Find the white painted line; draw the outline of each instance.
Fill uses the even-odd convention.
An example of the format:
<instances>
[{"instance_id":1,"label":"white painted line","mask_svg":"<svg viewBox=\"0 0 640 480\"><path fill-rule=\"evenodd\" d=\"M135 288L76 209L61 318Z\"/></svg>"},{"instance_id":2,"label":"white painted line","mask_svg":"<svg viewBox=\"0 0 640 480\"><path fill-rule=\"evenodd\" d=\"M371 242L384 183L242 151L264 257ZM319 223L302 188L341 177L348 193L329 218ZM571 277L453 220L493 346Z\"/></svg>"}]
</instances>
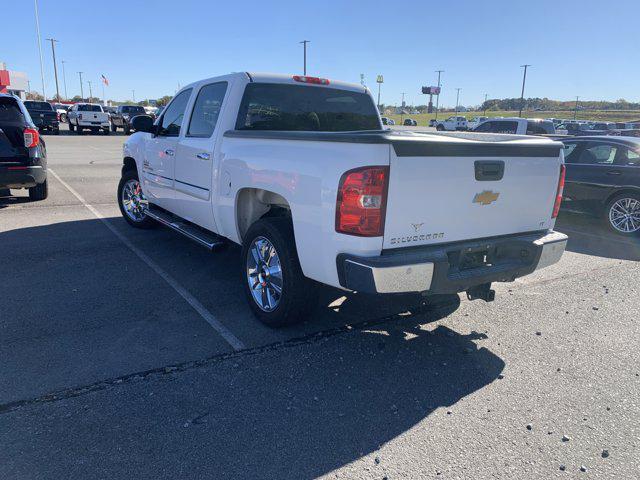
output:
<instances>
[{"instance_id":1,"label":"white painted line","mask_svg":"<svg viewBox=\"0 0 640 480\"><path fill-rule=\"evenodd\" d=\"M136 247L125 237L113 227L109 221L94 207L86 202L83 197L68 184L55 172L50 167L48 171L97 218L142 261L153 270L168 284L206 321L229 343L234 350L240 350L245 348L245 345L232 333L223 325L194 297L171 276L141 250Z\"/></svg>"}]
</instances>

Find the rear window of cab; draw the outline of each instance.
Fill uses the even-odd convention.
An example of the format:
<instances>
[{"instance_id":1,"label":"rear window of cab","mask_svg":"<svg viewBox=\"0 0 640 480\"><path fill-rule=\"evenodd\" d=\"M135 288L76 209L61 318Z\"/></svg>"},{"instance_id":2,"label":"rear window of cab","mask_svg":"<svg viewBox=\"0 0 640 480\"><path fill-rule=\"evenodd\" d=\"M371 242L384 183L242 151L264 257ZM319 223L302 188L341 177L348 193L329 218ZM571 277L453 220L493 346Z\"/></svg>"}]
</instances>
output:
<instances>
[{"instance_id":1,"label":"rear window of cab","mask_svg":"<svg viewBox=\"0 0 640 480\"><path fill-rule=\"evenodd\" d=\"M250 83L246 87L240 107L236 126L236 130L305 131L323 131L328 132L370 130L379 130L381 126L377 110L369 95L363 92L321 87L285 84Z\"/></svg>"}]
</instances>

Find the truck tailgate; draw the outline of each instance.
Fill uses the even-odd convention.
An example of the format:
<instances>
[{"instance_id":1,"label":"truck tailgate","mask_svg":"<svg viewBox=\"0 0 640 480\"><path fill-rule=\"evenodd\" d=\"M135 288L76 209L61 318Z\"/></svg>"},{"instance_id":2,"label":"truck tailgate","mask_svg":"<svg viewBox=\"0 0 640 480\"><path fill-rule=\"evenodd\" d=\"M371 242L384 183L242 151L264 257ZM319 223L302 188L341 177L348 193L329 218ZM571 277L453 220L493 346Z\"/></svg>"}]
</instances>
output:
<instances>
[{"instance_id":1,"label":"truck tailgate","mask_svg":"<svg viewBox=\"0 0 640 480\"><path fill-rule=\"evenodd\" d=\"M560 144L548 140L521 136L467 134L430 135L394 142L390 160L390 174L383 247L387 249L460 241L548 229L553 227L552 211L557 191L562 156Z\"/></svg>"}]
</instances>

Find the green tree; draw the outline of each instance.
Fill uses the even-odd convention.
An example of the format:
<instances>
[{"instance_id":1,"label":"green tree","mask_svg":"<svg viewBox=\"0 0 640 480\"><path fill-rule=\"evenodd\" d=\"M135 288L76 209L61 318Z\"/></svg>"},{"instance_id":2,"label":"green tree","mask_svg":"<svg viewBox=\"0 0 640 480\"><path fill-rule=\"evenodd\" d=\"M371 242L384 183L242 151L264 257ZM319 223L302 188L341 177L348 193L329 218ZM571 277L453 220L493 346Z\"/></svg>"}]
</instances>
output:
<instances>
[{"instance_id":1,"label":"green tree","mask_svg":"<svg viewBox=\"0 0 640 480\"><path fill-rule=\"evenodd\" d=\"M162 107L166 106L173 97L165 95L165 96L159 98L156 103L156 106L161 107Z\"/></svg>"}]
</instances>

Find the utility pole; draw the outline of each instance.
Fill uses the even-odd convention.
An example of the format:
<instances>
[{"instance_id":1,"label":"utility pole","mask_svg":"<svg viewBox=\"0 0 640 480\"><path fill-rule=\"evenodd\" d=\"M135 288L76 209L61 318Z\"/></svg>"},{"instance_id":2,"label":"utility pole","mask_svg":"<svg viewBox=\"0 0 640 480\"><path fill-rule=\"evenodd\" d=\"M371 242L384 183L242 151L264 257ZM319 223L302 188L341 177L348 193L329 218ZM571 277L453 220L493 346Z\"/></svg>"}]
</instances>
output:
<instances>
[{"instance_id":1,"label":"utility pole","mask_svg":"<svg viewBox=\"0 0 640 480\"><path fill-rule=\"evenodd\" d=\"M519 113L519 117L522 117L522 112L524 104L524 93L526 80L527 68L531 66L532 65L526 64L525 65L521 65L522 68L524 68L523 79L521 95L520 109Z\"/></svg>"},{"instance_id":2,"label":"utility pole","mask_svg":"<svg viewBox=\"0 0 640 480\"><path fill-rule=\"evenodd\" d=\"M459 95L461 88L456 88L457 93L456 102L456 106L455 110L456 116L458 113L459 99Z\"/></svg>"},{"instance_id":3,"label":"utility pole","mask_svg":"<svg viewBox=\"0 0 640 480\"><path fill-rule=\"evenodd\" d=\"M578 107L579 96L576 96L576 99L574 111L574 121L575 121L577 117L577 113Z\"/></svg>"},{"instance_id":4,"label":"utility pole","mask_svg":"<svg viewBox=\"0 0 640 480\"><path fill-rule=\"evenodd\" d=\"M51 42L54 70L54 74L56 86L56 94L57 98L56 101L59 102L61 100L59 92L59 88L57 72L57 65L55 53L55 44L59 41L53 38L49 38L45 40L47 40Z\"/></svg>"},{"instance_id":5,"label":"utility pole","mask_svg":"<svg viewBox=\"0 0 640 480\"><path fill-rule=\"evenodd\" d=\"M360 82L363 87L365 87L365 75L361 73L360 76Z\"/></svg>"},{"instance_id":6,"label":"utility pole","mask_svg":"<svg viewBox=\"0 0 640 480\"><path fill-rule=\"evenodd\" d=\"M42 86L42 93L44 101L46 101L45 83L43 62L41 42L39 19L38 4L37 0L34 0L35 11L36 27L37 38L39 54L40 66Z\"/></svg>"},{"instance_id":7,"label":"utility pole","mask_svg":"<svg viewBox=\"0 0 640 480\"><path fill-rule=\"evenodd\" d=\"M303 52L304 57L303 70L303 75L307 76L307 44L311 42L307 40L304 40L298 43L303 44Z\"/></svg>"},{"instance_id":8,"label":"utility pole","mask_svg":"<svg viewBox=\"0 0 640 480\"><path fill-rule=\"evenodd\" d=\"M383 82L383 75L377 75L376 81L378 84L378 99L377 104L379 112L380 111L381 103L380 105L381 89L381 85Z\"/></svg>"},{"instance_id":9,"label":"utility pole","mask_svg":"<svg viewBox=\"0 0 640 480\"><path fill-rule=\"evenodd\" d=\"M66 82L65 63L68 63L62 59L61 64L62 62L63 76L64 89L65 95L65 99L68 99L67 89Z\"/></svg>"},{"instance_id":10,"label":"utility pole","mask_svg":"<svg viewBox=\"0 0 640 480\"><path fill-rule=\"evenodd\" d=\"M91 104L93 100L92 89L92 83L89 79L88 83L89 87L89 101Z\"/></svg>"},{"instance_id":11,"label":"utility pole","mask_svg":"<svg viewBox=\"0 0 640 480\"><path fill-rule=\"evenodd\" d=\"M435 119L436 121L438 116L439 102L439 97L440 93L438 93L436 101L436 106ZM440 81L441 75L444 71L445 70L437 70L436 73L438 73L437 87L441 87Z\"/></svg>"},{"instance_id":12,"label":"utility pole","mask_svg":"<svg viewBox=\"0 0 640 480\"><path fill-rule=\"evenodd\" d=\"M81 100L84 101L83 87L82 74L84 72L78 72L80 80L81 96Z\"/></svg>"},{"instance_id":13,"label":"utility pole","mask_svg":"<svg viewBox=\"0 0 640 480\"><path fill-rule=\"evenodd\" d=\"M135 90L132 90L133 102L134 104L135 102Z\"/></svg>"},{"instance_id":14,"label":"utility pole","mask_svg":"<svg viewBox=\"0 0 640 480\"><path fill-rule=\"evenodd\" d=\"M484 106L483 116L486 116L486 110L488 94L486 93L485 92L484 98L484 102L483 106Z\"/></svg>"},{"instance_id":15,"label":"utility pole","mask_svg":"<svg viewBox=\"0 0 640 480\"><path fill-rule=\"evenodd\" d=\"M401 112L401 126L403 123L403 119L405 103L405 92L402 92Z\"/></svg>"}]
</instances>

